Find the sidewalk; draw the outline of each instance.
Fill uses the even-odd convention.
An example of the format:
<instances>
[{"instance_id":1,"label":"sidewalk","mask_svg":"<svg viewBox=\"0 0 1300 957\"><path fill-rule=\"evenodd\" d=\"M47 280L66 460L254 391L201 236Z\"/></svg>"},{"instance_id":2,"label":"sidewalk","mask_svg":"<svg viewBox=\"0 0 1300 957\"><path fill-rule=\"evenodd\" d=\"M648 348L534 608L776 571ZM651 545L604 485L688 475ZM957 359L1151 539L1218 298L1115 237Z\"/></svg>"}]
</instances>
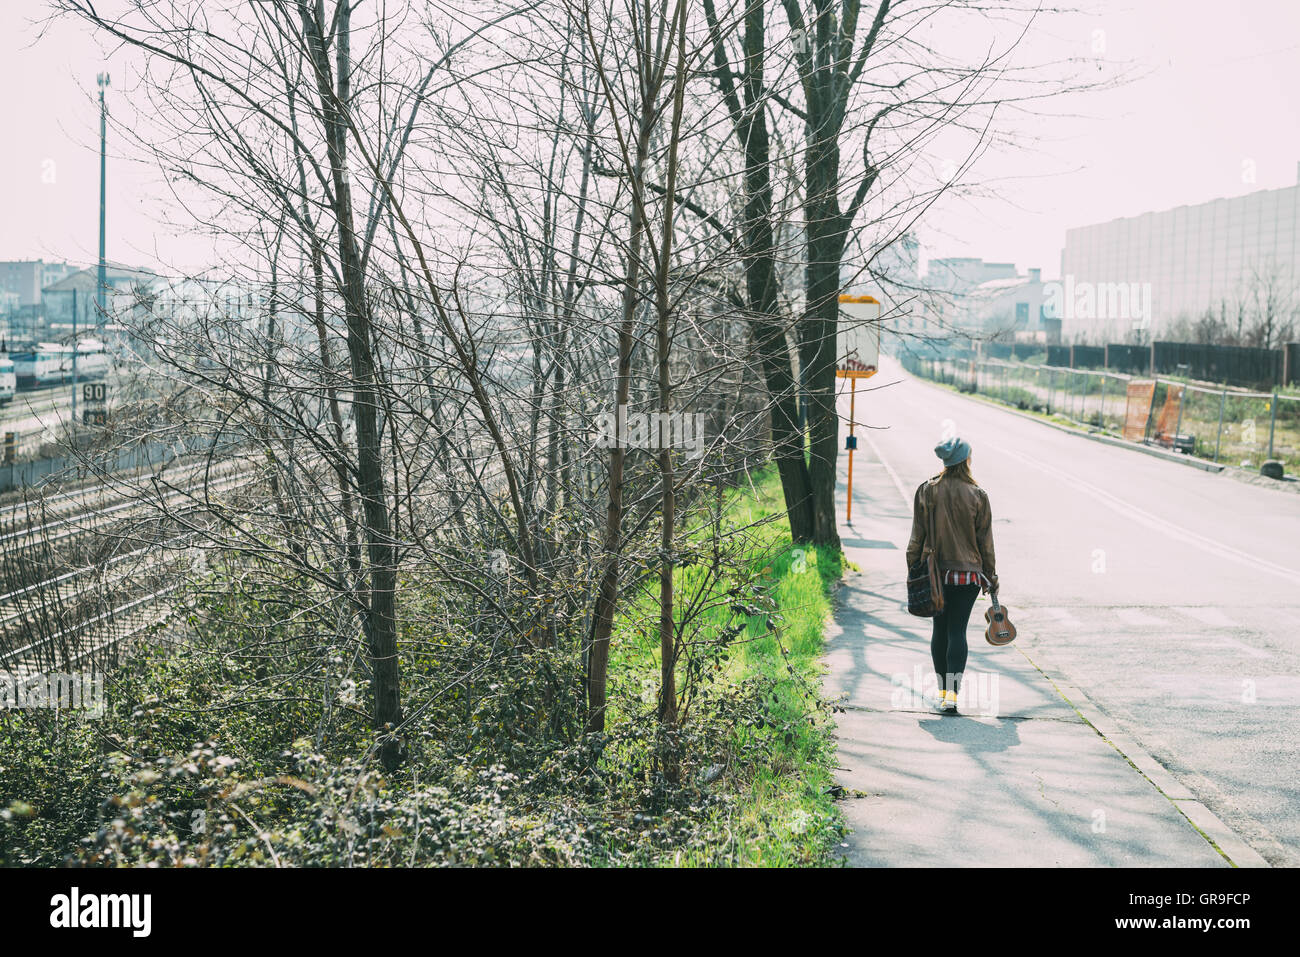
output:
<instances>
[{"instance_id":1,"label":"sidewalk","mask_svg":"<svg viewBox=\"0 0 1300 957\"><path fill-rule=\"evenodd\" d=\"M1092 709L1078 691L1067 689L1078 710L1016 645L993 649L981 636L987 598L977 601L968 633L971 653L957 716L934 711L934 679L929 652L929 621L907 614L904 557L910 529L910 497L905 501L887 468L864 439L855 457L854 527L840 526L846 557L861 570L846 572L827 634L825 692L846 710L837 714L839 782L850 792L842 807L851 830L846 855L853 866L1229 866L1227 859L1188 820L1201 805L1188 801L1184 816L1175 783L1153 762L1138 755L1132 764L1083 717ZM1219 840L1232 857L1232 834Z\"/></svg>"}]
</instances>

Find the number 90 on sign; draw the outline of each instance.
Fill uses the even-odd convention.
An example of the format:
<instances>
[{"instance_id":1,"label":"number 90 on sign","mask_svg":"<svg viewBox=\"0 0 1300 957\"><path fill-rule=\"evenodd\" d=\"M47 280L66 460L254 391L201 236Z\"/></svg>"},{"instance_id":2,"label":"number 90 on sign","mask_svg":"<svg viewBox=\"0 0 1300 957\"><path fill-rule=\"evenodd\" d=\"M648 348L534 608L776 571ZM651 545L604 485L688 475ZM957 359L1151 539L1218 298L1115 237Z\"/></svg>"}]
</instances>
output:
<instances>
[{"instance_id":1,"label":"number 90 on sign","mask_svg":"<svg viewBox=\"0 0 1300 957\"><path fill-rule=\"evenodd\" d=\"M87 383L82 386L83 398L84 402L97 403L102 403L106 401L107 393L107 387L105 383Z\"/></svg>"}]
</instances>

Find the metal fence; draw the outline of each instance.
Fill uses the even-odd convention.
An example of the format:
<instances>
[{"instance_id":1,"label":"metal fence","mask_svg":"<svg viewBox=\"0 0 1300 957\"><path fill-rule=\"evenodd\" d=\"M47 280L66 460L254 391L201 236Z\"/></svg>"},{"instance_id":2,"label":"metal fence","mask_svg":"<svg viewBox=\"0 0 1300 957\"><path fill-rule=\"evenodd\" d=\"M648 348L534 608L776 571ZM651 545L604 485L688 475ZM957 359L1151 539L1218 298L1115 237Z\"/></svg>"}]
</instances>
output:
<instances>
[{"instance_id":1,"label":"metal fence","mask_svg":"<svg viewBox=\"0 0 1300 957\"><path fill-rule=\"evenodd\" d=\"M171 443L158 442L132 443L105 450L89 450L8 463L0 462L0 493L37 486L52 477L73 481L139 468L153 468L184 455L205 452L221 457L232 454L245 447L248 439L229 433L223 433L217 436L195 434L182 437Z\"/></svg>"},{"instance_id":2,"label":"metal fence","mask_svg":"<svg viewBox=\"0 0 1300 957\"><path fill-rule=\"evenodd\" d=\"M0 464L9 464L26 461L39 457L43 445L53 441L52 433L45 429L17 432L0 429Z\"/></svg>"},{"instance_id":3,"label":"metal fence","mask_svg":"<svg viewBox=\"0 0 1300 957\"><path fill-rule=\"evenodd\" d=\"M1117 436L1122 434L1129 405L1128 390L1129 382L1154 382L1154 393L1145 412L1144 441L1178 449L1212 461L1258 467L1265 459L1277 459L1293 470L1300 467L1300 396L1274 392L1254 392L1224 387L1212 388L1166 378L1145 378L1103 370L1083 370L989 359L929 359L904 354L900 362L911 373L971 392L989 396L1016 408L1057 417ZM1156 427L1171 390L1182 390L1176 414L1162 435Z\"/></svg>"},{"instance_id":4,"label":"metal fence","mask_svg":"<svg viewBox=\"0 0 1300 957\"><path fill-rule=\"evenodd\" d=\"M1241 389L1283 389L1300 382L1300 343L1287 343L1271 349L1223 345L1162 341L1141 345L1118 343L1094 346L1081 344L1053 345L1030 342L1002 343L958 338L940 343L929 343L928 353L933 358L944 356L1009 361L1043 362L1049 367L1100 370L1136 376L1153 375L1219 383Z\"/></svg>"},{"instance_id":5,"label":"metal fence","mask_svg":"<svg viewBox=\"0 0 1300 957\"><path fill-rule=\"evenodd\" d=\"M1156 341L1152 346L1152 372L1170 374L1182 366L1189 378L1267 388L1284 383L1284 350L1193 343Z\"/></svg>"}]
</instances>

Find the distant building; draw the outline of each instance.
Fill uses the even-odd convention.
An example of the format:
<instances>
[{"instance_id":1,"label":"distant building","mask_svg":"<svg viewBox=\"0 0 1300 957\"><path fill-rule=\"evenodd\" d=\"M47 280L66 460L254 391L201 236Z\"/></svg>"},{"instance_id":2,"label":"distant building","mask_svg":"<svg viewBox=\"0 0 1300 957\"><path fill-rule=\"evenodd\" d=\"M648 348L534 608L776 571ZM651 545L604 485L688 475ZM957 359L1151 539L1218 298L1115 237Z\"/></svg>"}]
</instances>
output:
<instances>
[{"instance_id":1,"label":"distant building","mask_svg":"<svg viewBox=\"0 0 1300 957\"><path fill-rule=\"evenodd\" d=\"M1195 318L1222 304L1250 298L1260 274L1270 274L1290 298L1300 282L1300 184L1089 225L1067 230L1060 272L1070 295L1061 295L1064 340L1115 341L1159 339L1162 328L1182 317Z\"/></svg>"},{"instance_id":2,"label":"distant building","mask_svg":"<svg viewBox=\"0 0 1300 957\"><path fill-rule=\"evenodd\" d=\"M921 305L912 318L908 330L930 337L945 337L953 335L979 335L985 332L984 317L973 312L966 298L975 290L988 284L1006 281L1023 282L1013 263L989 262L973 257L930 259L921 287L924 291L921 297Z\"/></svg>"},{"instance_id":3,"label":"distant building","mask_svg":"<svg viewBox=\"0 0 1300 957\"><path fill-rule=\"evenodd\" d=\"M43 273L42 290L47 287L60 281L79 270L79 267L66 263L45 263Z\"/></svg>"},{"instance_id":4,"label":"distant building","mask_svg":"<svg viewBox=\"0 0 1300 957\"><path fill-rule=\"evenodd\" d=\"M159 277L156 282L130 299L121 295L113 313L124 325L129 347L144 356L151 352L176 350L191 357L223 364L245 360L250 353L252 337L267 318L270 289L265 285L242 281L187 278L175 279ZM283 309L276 314L276 337L281 343L314 346L316 333L312 319L298 310Z\"/></svg>"},{"instance_id":5,"label":"distant building","mask_svg":"<svg viewBox=\"0 0 1300 957\"><path fill-rule=\"evenodd\" d=\"M963 326L999 342L1027 342L1056 345L1060 340L1060 322L1045 305L1047 284L1042 281L1040 268L1030 268L1027 274L984 282L967 291L958 303Z\"/></svg>"},{"instance_id":6,"label":"distant building","mask_svg":"<svg viewBox=\"0 0 1300 957\"><path fill-rule=\"evenodd\" d=\"M954 257L930 260L927 267L926 284L927 288L959 294L985 282L1016 277L1017 273L1014 263L994 263L971 257Z\"/></svg>"},{"instance_id":7,"label":"distant building","mask_svg":"<svg viewBox=\"0 0 1300 957\"><path fill-rule=\"evenodd\" d=\"M90 267L75 272L43 289L44 318L46 330L70 333L75 321L76 329L89 331L104 323L96 313L96 291L98 283L98 267ZM109 289L106 299L107 322L114 322L124 303L144 294L158 282L160 277L152 271L109 264L105 271L105 280Z\"/></svg>"},{"instance_id":8,"label":"distant building","mask_svg":"<svg viewBox=\"0 0 1300 957\"><path fill-rule=\"evenodd\" d=\"M13 308L40 306L42 298L42 290L48 285L65 277L76 268L64 263L49 263L39 260L0 261L0 302L8 302L9 295L16 296L16 301L11 303Z\"/></svg>"},{"instance_id":9,"label":"distant building","mask_svg":"<svg viewBox=\"0 0 1300 957\"><path fill-rule=\"evenodd\" d=\"M46 287L61 280L76 271L76 267L63 263L49 263L39 260L0 261L0 314L7 320L6 340L35 340L46 332L43 291Z\"/></svg>"},{"instance_id":10,"label":"distant building","mask_svg":"<svg viewBox=\"0 0 1300 957\"><path fill-rule=\"evenodd\" d=\"M0 293L5 294L6 312L23 305L34 305L40 302L44 273L44 263L40 260L33 261L0 261Z\"/></svg>"},{"instance_id":11,"label":"distant building","mask_svg":"<svg viewBox=\"0 0 1300 957\"><path fill-rule=\"evenodd\" d=\"M266 313L267 291L264 287L231 280L186 279L164 279L156 276L156 281L142 294L129 301L122 297L116 315L138 327L150 323L160 328L166 327L174 333L213 327L223 323L246 324L264 317ZM302 320L301 316L286 314L279 317L281 330Z\"/></svg>"}]
</instances>

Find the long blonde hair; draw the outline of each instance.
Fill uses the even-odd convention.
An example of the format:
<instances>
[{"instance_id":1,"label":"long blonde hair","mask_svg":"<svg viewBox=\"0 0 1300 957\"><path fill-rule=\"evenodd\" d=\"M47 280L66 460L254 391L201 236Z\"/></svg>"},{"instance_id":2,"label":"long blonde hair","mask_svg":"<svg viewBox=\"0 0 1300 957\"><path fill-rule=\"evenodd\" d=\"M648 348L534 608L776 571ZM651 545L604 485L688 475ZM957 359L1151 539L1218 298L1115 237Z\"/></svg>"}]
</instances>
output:
<instances>
[{"instance_id":1,"label":"long blonde hair","mask_svg":"<svg viewBox=\"0 0 1300 957\"><path fill-rule=\"evenodd\" d=\"M961 480L973 485L978 485L972 474L970 463L970 455L961 462L951 466L945 467L939 477L940 480Z\"/></svg>"}]
</instances>

